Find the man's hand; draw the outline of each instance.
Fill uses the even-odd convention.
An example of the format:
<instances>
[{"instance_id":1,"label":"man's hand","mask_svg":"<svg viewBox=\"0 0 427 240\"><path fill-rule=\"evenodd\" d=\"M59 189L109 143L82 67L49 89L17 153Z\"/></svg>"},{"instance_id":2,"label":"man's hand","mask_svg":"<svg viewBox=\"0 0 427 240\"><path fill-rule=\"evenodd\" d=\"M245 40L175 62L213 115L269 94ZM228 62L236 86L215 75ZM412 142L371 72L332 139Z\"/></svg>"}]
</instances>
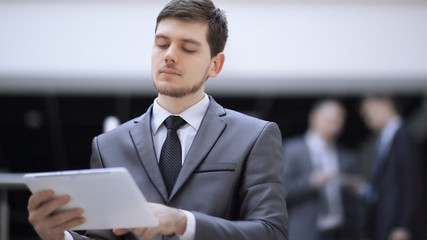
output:
<instances>
[{"instance_id":1,"label":"man's hand","mask_svg":"<svg viewBox=\"0 0 427 240\"><path fill-rule=\"evenodd\" d=\"M156 227L152 228L145 228L123 229L114 229L113 232L117 235L122 235L131 232L136 235L151 239L157 234L168 235L176 234L183 235L186 229L187 221L186 215L183 211L163 205L154 203L148 203L151 209L160 224Z\"/></svg>"},{"instance_id":2,"label":"man's hand","mask_svg":"<svg viewBox=\"0 0 427 240\"><path fill-rule=\"evenodd\" d=\"M406 229L402 228L395 228L391 233L389 237L389 240L410 240L411 238L410 234Z\"/></svg>"},{"instance_id":3,"label":"man's hand","mask_svg":"<svg viewBox=\"0 0 427 240\"><path fill-rule=\"evenodd\" d=\"M54 193L50 189L33 194L30 198L28 204L29 217L28 218L29 222L33 225L34 229L43 240L64 240L64 231L66 230L84 223L85 219L81 216L83 212L82 208L78 208L58 213L53 213L58 209L70 201L70 197L66 195L53 198Z\"/></svg>"},{"instance_id":4,"label":"man's hand","mask_svg":"<svg viewBox=\"0 0 427 240\"><path fill-rule=\"evenodd\" d=\"M367 181L363 178L359 176L355 175L343 175L341 178L341 185L348 190L354 193L355 194L361 195L368 187L368 185Z\"/></svg>"},{"instance_id":5,"label":"man's hand","mask_svg":"<svg viewBox=\"0 0 427 240\"><path fill-rule=\"evenodd\" d=\"M312 173L310 177L310 181L313 186L319 188L323 187L333 178L331 175L319 170L317 170Z\"/></svg>"}]
</instances>

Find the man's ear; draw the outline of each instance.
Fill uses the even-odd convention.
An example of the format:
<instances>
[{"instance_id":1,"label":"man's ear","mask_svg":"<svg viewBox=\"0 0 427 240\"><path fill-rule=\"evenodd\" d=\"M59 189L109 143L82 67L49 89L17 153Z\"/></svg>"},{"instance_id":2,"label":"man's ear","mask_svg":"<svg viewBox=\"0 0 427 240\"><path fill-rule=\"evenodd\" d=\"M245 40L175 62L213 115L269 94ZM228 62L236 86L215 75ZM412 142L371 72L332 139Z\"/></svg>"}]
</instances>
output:
<instances>
[{"instance_id":1,"label":"man's ear","mask_svg":"<svg viewBox=\"0 0 427 240\"><path fill-rule=\"evenodd\" d=\"M211 63L211 65L209 75L210 78L214 78L214 77L218 76L222 69L224 64L225 58L225 56L223 52L221 52L216 55L216 56L212 58Z\"/></svg>"}]
</instances>

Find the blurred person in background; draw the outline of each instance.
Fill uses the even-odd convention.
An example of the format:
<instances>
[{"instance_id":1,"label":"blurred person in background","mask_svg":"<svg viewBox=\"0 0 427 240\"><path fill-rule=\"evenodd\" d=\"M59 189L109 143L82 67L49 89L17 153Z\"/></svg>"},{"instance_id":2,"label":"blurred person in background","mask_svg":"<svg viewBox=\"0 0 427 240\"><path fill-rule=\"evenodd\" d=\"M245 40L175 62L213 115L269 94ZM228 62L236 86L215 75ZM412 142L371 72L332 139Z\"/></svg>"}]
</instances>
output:
<instances>
[{"instance_id":1,"label":"blurred person in background","mask_svg":"<svg viewBox=\"0 0 427 240\"><path fill-rule=\"evenodd\" d=\"M402 118L398 113L392 99L386 96L371 96L364 99L361 104L361 115L367 126L377 134L376 147L371 161L372 163L370 177L367 182L360 182L354 186L366 204L364 231L367 239L372 240L404 240L415 239L413 226L415 226L414 212L417 199L417 189L419 185L418 162L418 157L415 143L410 133L404 125Z\"/></svg>"},{"instance_id":2,"label":"blurred person in background","mask_svg":"<svg viewBox=\"0 0 427 240\"><path fill-rule=\"evenodd\" d=\"M323 100L313 106L309 114L309 130L303 135L284 142L284 177L288 195L287 199L289 219L289 240L326 240L359 239L360 226L357 217L357 200L348 192L344 192L341 187L340 180L343 174L351 173L355 165L355 159L352 153L338 146L336 141L342 130L346 113L342 105L334 100Z\"/></svg>"}]
</instances>

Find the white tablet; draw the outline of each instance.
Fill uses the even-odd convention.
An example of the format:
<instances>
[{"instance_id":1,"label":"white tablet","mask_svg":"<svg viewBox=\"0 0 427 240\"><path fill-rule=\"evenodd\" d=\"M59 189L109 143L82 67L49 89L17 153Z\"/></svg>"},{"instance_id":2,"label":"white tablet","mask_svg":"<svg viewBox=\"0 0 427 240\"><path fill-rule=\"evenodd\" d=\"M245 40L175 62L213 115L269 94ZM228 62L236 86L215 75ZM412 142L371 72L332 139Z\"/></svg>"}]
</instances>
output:
<instances>
[{"instance_id":1,"label":"white tablet","mask_svg":"<svg viewBox=\"0 0 427 240\"><path fill-rule=\"evenodd\" d=\"M24 174L24 180L31 192L35 193L43 190L52 189L55 196L67 194L71 197L71 201L59 210L61 211L79 207L84 209L83 215L86 219L85 223L70 230L108 229L123 228L156 227L159 224L149 208L146 200L130 174L125 168L105 168L103 169L96 169Z\"/></svg>"}]
</instances>

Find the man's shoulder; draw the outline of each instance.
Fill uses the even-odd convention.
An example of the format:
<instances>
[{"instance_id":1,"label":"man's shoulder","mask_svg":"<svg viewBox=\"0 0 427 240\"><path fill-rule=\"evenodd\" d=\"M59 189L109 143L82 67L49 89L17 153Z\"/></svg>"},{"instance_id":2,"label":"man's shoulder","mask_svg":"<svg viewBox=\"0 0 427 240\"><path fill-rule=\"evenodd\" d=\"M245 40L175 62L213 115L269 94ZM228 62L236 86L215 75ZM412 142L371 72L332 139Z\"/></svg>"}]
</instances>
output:
<instances>
[{"instance_id":1,"label":"man's shoulder","mask_svg":"<svg viewBox=\"0 0 427 240\"><path fill-rule=\"evenodd\" d=\"M399 156L403 159L407 159L412 158L408 156L411 155L414 157L414 155L418 155L420 150L418 145L417 145L413 134L411 130L407 126L403 125L397 130L397 131L391 144L391 149L390 147L391 154L389 154L389 158L391 156Z\"/></svg>"},{"instance_id":2,"label":"man's shoulder","mask_svg":"<svg viewBox=\"0 0 427 240\"><path fill-rule=\"evenodd\" d=\"M244 132L255 134L263 132L267 130L277 132L277 134L281 135L279 127L275 122L265 120L252 116L248 115L244 113L229 109L225 109L225 114L223 117L228 127L229 127L235 131Z\"/></svg>"},{"instance_id":3,"label":"man's shoulder","mask_svg":"<svg viewBox=\"0 0 427 240\"><path fill-rule=\"evenodd\" d=\"M407 125L403 124L397 129L397 130L395 134L396 139L397 138L410 139L412 140L413 138L413 134L411 130Z\"/></svg>"},{"instance_id":4,"label":"man's shoulder","mask_svg":"<svg viewBox=\"0 0 427 240\"><path fill-rule=\"evenodd\" d=\"M249 124L253 123L260 124L267 124L268 122L268 121L261 119L257 117L246 114L235 110L224 108L226 115L225 115L227 119L239 121Z\"/></svg>"},{"instance_id":5,"label":"man's shoulder","mask_svg":"<svg viewBox=\"0 0 427 240\"><path fill-rule=\"evenodd\" d=\"M254 116L251 116L242 112L230 109L223 106L215 101L213 97L210 97L211 104L210 105L210 110L214 112L222 117L224 117L228 124L229 123L237 123L245 125L246 124L252 124L259 125L257 124L265 125L269 123L268 121L264 120L261 119Z\"/></svg>"}]
</instances>

